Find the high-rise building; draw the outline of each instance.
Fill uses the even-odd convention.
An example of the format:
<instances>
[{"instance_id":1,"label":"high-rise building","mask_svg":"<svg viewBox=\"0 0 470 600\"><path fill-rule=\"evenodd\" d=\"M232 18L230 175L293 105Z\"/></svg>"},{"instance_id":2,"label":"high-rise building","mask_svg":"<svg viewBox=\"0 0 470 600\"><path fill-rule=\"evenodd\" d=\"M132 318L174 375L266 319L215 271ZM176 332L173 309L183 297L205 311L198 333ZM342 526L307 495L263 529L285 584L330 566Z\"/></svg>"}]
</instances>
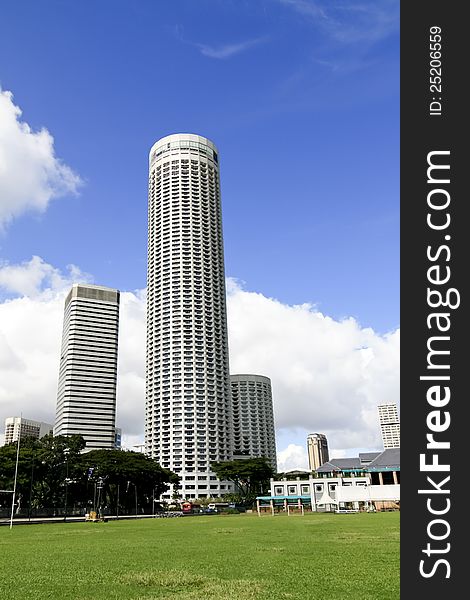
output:
<instances>
[{"instance_id":1,"label":"high-rise building","mask_svg":"<svg viewBox=\"0 0 470 600\"><path fill-rule=\"evenodd\" d=\"M232 459L231 436L232 424L227 333L224 262L218 154L216 146L204 137L191 134L175 134L159 139L151 149L149 159L148 250L147 302L146 403L146 453L181 476L179 495L187 499L221 495L232 489L230 483L218 481L211 469L211 462ZM163 498L171 497L171 489Z\"/></svg>"},{"instance_id":2,"label":"high-rise building","mask_svg":"<svg viewBox=\"0 0 470 600\"><path fill-rule=\"evenodd\" d=\"M122 447L122 429L120 428L115 428L115 435L114 448L117 449L121 449Z\"/></svg>"},{"instance_id":3,"label":"high-rise building","mask_svg":"<svg viewBox=\"0 0 470 600\"><path fill-rule=\"evenodd\" d=\"M277 463L271 382L269 378L264 376L251 374L237 374L230 376L232 396L233 424L233 449L234 455L253 457L265 457L276 472Z\"/></svg>"},{"instance_id":4,"label":"high-rise building","mask_svg":"<svg viewBox=\"0 0 470 600\"><path fill-rule=\"evenodd\" d=\"M320 466L329 461L329 453L326 435L321 433L312 433L307 436L307 446L309 465L310 470L314 471L320 467Z\"/></svg>"},{"instance_id":5,"label":"high-rise building","mask_svg":"<svg viewBox=\"0 0 470 600\"><path fill-rule=\"evenodd\" d=\"M391 403L380 405L378 407L380 428L383 442L384 449L393 448L400 448L400 423L398 413L397 404Z\"/></svg>"},{"instance_id":6,"label":"high-rise building","mask_svg":"<svg viewBox=\"0 0 470 600\"><path fill-rule=\"evenodd\" d=\"M115 427L119 312L120 292L115 289L94 285L74 284L65 301L63 331L54 435L67 435L78 434L84 436L87 450L115 448Z\"/></svg>"},{"instance_id":7,"label":"high-rise building","mask_svg":"<svg viewBox=\"0 0 470 600\"><path fill-rule=\"evenodd\" d=\"M5 420L5 445L16 441L25 437L33 437L38 439L53 432L53 424L22 418L24 417L7 417Z\"/></svg>"}]
</instances>

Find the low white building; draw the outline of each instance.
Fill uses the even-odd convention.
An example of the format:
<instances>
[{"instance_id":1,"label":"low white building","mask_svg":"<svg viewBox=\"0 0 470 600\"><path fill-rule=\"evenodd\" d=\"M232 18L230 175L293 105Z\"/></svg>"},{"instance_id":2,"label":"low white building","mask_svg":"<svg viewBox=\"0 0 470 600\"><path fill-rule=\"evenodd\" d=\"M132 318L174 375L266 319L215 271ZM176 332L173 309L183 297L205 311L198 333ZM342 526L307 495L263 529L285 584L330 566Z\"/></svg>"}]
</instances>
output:
<instances>
[{"instance_id":1,"label":"low white building","mask_svg":"<svg viewBox=\"0 0 470 600\"><path fill-rule=\"evenodd\" d=\"M399 505L400 499L400 484L382 485L372 485L369 475L355 477L341 477L321 478L310 476L308 480L298 478L294 480L271 480L270 496L258 496L257 501L258 509L265 507L272 510L279 509L285 510L291 507L305 508L314 512L332 511L344 509L359 510L370 510L395 507Z\"/></svg>"},{"instance_id":2,"label":"low white building","mask_svg":"<svg viewBox=\"0 0 470 600\"><path fill-rule=\"evenodd\" d=\"M378 510L399 508L400 498L400 457L399 448L382 452L361 454L358 458L333 459L316 470L315 474L286 477L279 480L271 479L269 496L258 496L257 501L258 512L264 508L270 509L274 515L275 510L287 510L291 507L316 511L355 510Z\"/></svg>"}]
</instances>

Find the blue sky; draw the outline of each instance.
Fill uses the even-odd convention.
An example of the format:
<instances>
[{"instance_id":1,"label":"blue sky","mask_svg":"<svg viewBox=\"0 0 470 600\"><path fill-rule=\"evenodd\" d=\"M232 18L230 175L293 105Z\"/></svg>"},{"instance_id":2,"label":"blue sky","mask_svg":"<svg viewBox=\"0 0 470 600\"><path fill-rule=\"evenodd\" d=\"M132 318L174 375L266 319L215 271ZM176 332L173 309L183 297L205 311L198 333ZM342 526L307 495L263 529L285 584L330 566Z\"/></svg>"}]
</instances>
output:
<instances>
[{"instance_id":1,"label":"blue sky","mask_svg":"<svg viewBox=\"0 0 470 600\"><path fill-rule=\"evenodd\" d=\"M272 376L279 414L278 449L292 442L302 445L309 429L328 432L335 448L376 448L376 404L398 400L397 337L386 338L399 327L399 2L395 0L173 0L3 0L0 11L0 106L15 124L0 138L0 366L2 362L2 325L7 341L7 366L27 364L31 342L25 332L23 347L11 324L22 319L21 296L69 285L76 274L89 274L93 282L133 292L146 286L147 200L148 151L156 140L171 133L189 132L207 136L217 144L220 156L226 276L238 281L228 307L232 313L231 365ZM41 418L50 420L55 396L57 351L51 342L43 351L49 362L21 377L33 381L48 369L53 373L34 402L48 401ZM284 336L272 337L273 327L266 321L264 330L274 361L262 363L263 347L245 332L271 312L284 320ZM0 418L33 399L34 393L25 388L15 401L8 385L0 390ZM31 156L35 156L37 178L48 169L45 203L27 176L32 171ZM144 305L134 323L131 309L141 296L129 296L126 320L143 333ZM143 370L136 385L121 384L129 398L143 396ZM141 421L124 410L131 433L137 440ZM31 311L49 323L43 296ZM48 331L60 331L60 301ZM6 159L11 153L10 168L2 171L2 142ZM284 368L299 345L298 362ZM130 378L131 370L132 357L121 362ZM38 349L48 332L36 330ZM310 405L316 421L302 421ZM343 320L351 317L358 323L354 330ZM316 309L327 317L321 328ZM298 412L287 408L297 397ZM141 344L126 337L129 349ZM291 337L297 326L304 339ZM328 360L320 368L322 347ZM296 312L295 305L315 306ZM1 228L1 213L10 215ZM285 370L286 381L274 377ZM352 383L351 372L361 373Z\"/></svg>"},{"instance_id":2,"label":"blue sky","mask_svg":"<svg viewBox=\"0 0 470 600\"><path fill-rule=\"evenodd\" d=\"M78 196L52 202L45 216L28 215L14 221L0 241L0 257L15 263L37 254L61 269L71 262L93 275L97 282L131 290L146 286L146 186L148 149L159 137L174 132L196 132L213 139L220 149L226 268L227 275L243 280L248 288L289 303L313 302L324 312L337 318L353 315L361 324L385 333L399 325L398 295L399 73L398 2L310 2L306 0L225 1L215 0L160 2L154 0L17 1L2 2L0 45L0 86L12 92L26 122L35 130L45 126L54 137L56 154L84 179Z\"/></svg>"}]
</instances>

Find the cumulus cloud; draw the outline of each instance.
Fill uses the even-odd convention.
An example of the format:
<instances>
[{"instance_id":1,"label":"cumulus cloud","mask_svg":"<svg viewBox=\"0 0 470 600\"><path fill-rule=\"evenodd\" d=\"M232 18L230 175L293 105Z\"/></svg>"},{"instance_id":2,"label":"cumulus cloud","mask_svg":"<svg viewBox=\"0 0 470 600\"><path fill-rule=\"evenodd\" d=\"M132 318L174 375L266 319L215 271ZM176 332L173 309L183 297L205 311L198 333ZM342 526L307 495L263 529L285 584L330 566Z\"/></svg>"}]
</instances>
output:
<instances>
[{"instance_id":1,"label":"cumulus cloud","mask_svg":"<svg viewBox=\"0 0 470 600\"><path fill-rule=\"evenodd\" d=\"M43 128L35 133L28 124L21 120L22 111L13 101L12 92L0 90L0 232L14 218L30 211L43 213L52 199L69 194L76 194L81 182L80 177L68 166L55 156L53 138L47 129Z\"/></svg>"},{"instance_id":2,"label":"cumulus cloud","mask_svg":"<svg viewBox=\"0 0 470 600\"><path fill-rule=\"evenodd\" d=\"M142 443L145 414L145 357L146 335L146 299L145 290L121 293L119 336L119 351L117 397L117 426L123 429L123 442L128 448Z\"/></svg>"},{"instance_id":3,"label":"cumulus cloud","mask_svg":"<svg viewBox=\"0 0 470 600\"><path fill-rule=\"evenodd\" d=\"M259 373L272 379L275 417L278 429L300 429L327 434L330 444L337 448L366 448L380 447L377 404L399 401L399 330L381 336L369 328L363 328L353 318L337 321L324 315L310 304L290 306L261 294L244 290L235 280L228 284L228 303L231 368L232 373Z\"/></svg>"},{"instance_id":4,"label":"cumulus cloud","mask_svg":"<svg viewBox=\"0 0 470 600\"><path fill-rule=\"evenodd\" d=\"M327 434L332 455L340 456L352 448L381 448L378 421L377 404L399 401L399 330L381 336L369 328L363 328L353 319L338 321L324 315L309 304L290 306L258 293L245 290L235 280L227 280L231 373L261 373L272 380L276 426L283 439L289 439L289 432L321 432ZM22 278L20 283L11 275L15 266L0 267L0 282L6 282L24 296L0 301L0 367L2 374L0 385L0 421L21 411L27 417L50 422L54 418L64 298L71 283L71 274L62 274L36 256L31 273L45 272L41 286L34 277L29 285ZM143 440L145 393L145 291L122 292L119 346L117 423L123 430L124 440L131 446ZM297 443L287 443L279 449L279 469L308 468L306 449Z\"/></svg>"},{"instance_id":5,"label":"cumulus cloud","mask_svg":"<svg viewBox=\"0 0 470 600\"><path fill-rule=\"evenodd\" d=\"M76 266L72 264L67 266L68 273L62 274L59 269L55 268L37 256L33 256L30 261L26 261L18 265L10 265L6 262L0 262L0 290L2 289L9 294L31 297L35 297L42 293L51 292L57 292L69 287L74 283L90 283L92 279L91 275L83 272Z\"/></svg>"},{"instance_id":6,"label":"cumulus cloud","mask_svg":"<svg viewBox=\"0 0 470 600\"><path fill-rule=\"evenodd\" d=\"M286 448L278 452L277 457L277 464L278 472L282 473L293 470L308 470L308 459L306 447L294 444L289 444Z\"/></svg>"}]
</instances>

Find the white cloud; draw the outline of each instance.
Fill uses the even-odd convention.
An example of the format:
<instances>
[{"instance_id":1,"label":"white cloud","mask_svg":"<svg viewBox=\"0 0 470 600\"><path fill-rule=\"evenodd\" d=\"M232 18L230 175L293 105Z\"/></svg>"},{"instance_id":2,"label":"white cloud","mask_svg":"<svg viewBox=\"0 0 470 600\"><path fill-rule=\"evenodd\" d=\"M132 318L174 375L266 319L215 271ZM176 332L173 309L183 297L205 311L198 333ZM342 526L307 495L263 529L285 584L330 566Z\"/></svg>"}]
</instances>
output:
<instances>
[{"instance_id":1,"label":"white cloud","mask_svg":"<svg viewBox=\"0 0 470 600\"><path fill-rule=\"evenodd\" d=\"M377 404L399 401L399 330L382 336L350 319L340 322L323 315L310 305L289 306L261 294L243 290L235 280L227 280L231 372L263 374L272 379L276 425L284 441L291 431L325 432L336 456L355 448L380 448ZM0 425L4 418L22 412L25 417L47 421L54 418L64 297L71 283L70 275L64 275L37 257L32 272L47 273L41 283L15 282L16 291L32 290L31 295L0 302ZM117 420L128 446L143 440L145 384L145 292L122 292L119 347ZM296 443L284 442L279 449L280 468L307 468L306 448ZM3 279L11 283L14 266L0 268L0 282L4 268L11 269Z\"/></svg>"},{"instance_id":2,"label":"white cloud","mask_svg":"<svg viewBox=\"0 0 470 600\"><path fill-rule=\"evenodd\" d=\"M246 40L240 42L215 46L203 43L198 43L185 39L183 28L180 26L176 26L175 31L175 35L180 42L190 45L200 50L201 54L207 57L222 60L230 58L264 42L268 41L268 36L263 36Z\"/></svg>"},{"instance_id":3,"label":"white cloud","mask_svg":"<svg viewBox=\"0 0 470 600\"><path fill-rule=\"evenodd\" d=\"M325 10L318 3L313 0L279 0L280 3L292 8L299 13L306 16L316 19L326 19L327 17Z\"/></svg>"},{"instance_id":4,"label":"white cloud","mask_svg":"<svg viewBox=\"0 0 470 600\"><path fill-rule=\"evenodd\" d=\"M30 211L44 212L52 199L69 194L76 194L81 182L80 177L69 167L55 156L53 138L46 128L34 132L28 124L21 120L22 110L13 103L13 93L0 90L0 232L14 218Z\"/></svg>"},{"instance_id":5,"label":"white cloud","mask_svg":"<svg viewBox=\"0 0 470 600\"><path fill-rule=\"evenodd\" d=\"M118 378L117 395L117 426L122 427L124 445L131 446L142 443L145 414L145 357L146 335L146 314L145 291L121 293L119 344Z\"/></svg>"},{"instance_id":6,"label":"white cloud","mask_svg":"<svg viewBox=\"0 0 470 600\"><path fill-rule=\"evenodd\" d=\"M58 374L64 293L58 293L54 296L48 295L45 299L37 296L33 298L25 297L8 300L0 304L0 354L2 358L0 388L0 425L7 416L18 416L22 412L24 417L47 422L53 422Z\"/></svg>"},{"instance_id":7,"label":"white cloud","mask_svg":"<svg viewBox=\"0 0 470 600\"><path fill-rule=\"evenodd\" d=\"M308 470L308 458L306 448L302 446L294 444L290 444L283 450L279 451L277 456L278 460L278 472L282 473L293 470Z\"/></svg>"},{"instance_id":8,"label":"white cloud","mask_svg":"<svg viewBox=\"0 0 470 600\"><path fill-rule=\"evenodd\" d=\"M225 45L216 47L203 44L195 44L200 50L203 55L211 58L220 59L225 59L241 53L252 47L264 42L268 38L262 37L244 41L243 42L231 44L225 44Z\"/></svg>"},{"instance_id":9,"label":"white cloud","mask_svg":"<svg viewBox=\"0 0 470 600\"><path fill-rule=\"evenodd\" d=\"M26 261L18 265L10 265L5 262L0 262L0 290L4 289L7 293L21 296L34 297L49 290L49 292L55 292L63 290L78 282L83 283L92 281L92 276L83 272L73 264L67 266L68 273L64 275L56 268L47 263L41 258L37 256L33 256L30 261Z\"/></svg>"},{"instance_id":10,"label":"white cloud","mask_svg":"<svg viewBox=\"0 0 470 600\"><path fill-rule=\"evenodd\" d=\"M232 281L228 286L229 341L232 373L256 373L268 376L272 380L275 416L278 429L302 429L326 434L330 444L337 448L367 448L380 447L377 405L386 402L399 402L399 330L383 336L368 328L363 328L352 318L337 322L308 304L289 306L257 293L246 291Z\"/></svg>"},{"instance_id":11,"label":"white cloud","mask_svg":"<svg viewBox=\"0 0 470 600\"><path fill-rule=\"evenodd\" d=\"M278 0L279 3L293 10L304 18L310 19L313 24L336 41L345 44L358 43L372 44L384 39L399 29L399 2L395 0L361 0L357 2L351 1L339 3L326 2L322 0Z\"/></svg>"}]
</instances>

